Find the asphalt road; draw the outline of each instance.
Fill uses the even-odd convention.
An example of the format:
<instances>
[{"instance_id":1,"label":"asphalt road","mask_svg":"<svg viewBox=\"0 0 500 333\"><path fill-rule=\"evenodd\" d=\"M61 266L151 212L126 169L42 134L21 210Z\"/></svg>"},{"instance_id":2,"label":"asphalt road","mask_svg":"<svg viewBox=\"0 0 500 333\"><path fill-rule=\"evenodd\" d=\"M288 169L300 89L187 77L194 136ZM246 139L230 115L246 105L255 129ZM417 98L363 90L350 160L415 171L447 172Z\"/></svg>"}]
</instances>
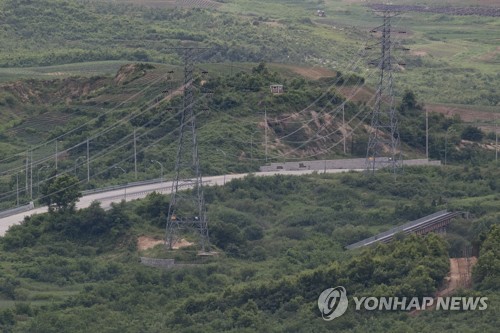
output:
<instances>
[{"instance_id":1,"label":"asphalt road","mask_svg":"<svg viewBox=\"0 0 500 333\"><path fill-rule=\"evenodd\" d=\"M126 201L147 197L146 195L155 191L160 193L167 194L171 192L172 181L164 181L166 182L144 185L127 187L126 189L120 189L86 195L81 198L76 206L79 209L88 207L93 201L97 201L101 202L101 206L105 209L110 207L112 203L116 203L125 200L126 195ZM25 217L36 214L45 213L48 211L47 207L40 207L21 213L2 218L0 220L0 236L3 236L10 226L21 223ZM218 176L204 177L203 181L206 186L221 185L233 179L243 178L249 174L230 174ZM298 175L309 174L319 171L315 170L301 170L299 171L283 171L261 172L254 173L255 176L270 176L279 174L286 175ZM339 173L349 171L345 169L327 169L325 173ZM353 171L363 171L357 169ZM323 170L318 173L323 173Z\"/></svg>"}]
</instances>

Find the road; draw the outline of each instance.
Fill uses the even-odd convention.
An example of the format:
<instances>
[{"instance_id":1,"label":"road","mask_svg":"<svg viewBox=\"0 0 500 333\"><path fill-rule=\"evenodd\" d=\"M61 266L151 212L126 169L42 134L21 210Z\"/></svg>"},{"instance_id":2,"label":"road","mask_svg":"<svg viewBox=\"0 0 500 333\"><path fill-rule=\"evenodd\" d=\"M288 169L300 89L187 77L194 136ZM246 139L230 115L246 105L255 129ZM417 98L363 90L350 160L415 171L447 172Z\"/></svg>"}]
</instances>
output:
<instances>
[{"instance_id":1,"label":"road","mask_svg":"<svg viewBox=\"0 0 500 333\"><path fill-rule=\"evenodd\" d=\"M112 203L116 203L125 199L125 194L127 201L146 197L146 195L155 191L161 193L166 194L170 193L172 181L164 181L166 182L144 185L127 187L126 189L117 189L104 192L96 193L83 196L75 206L80 209L88 207L93 201L97 201L101 202L101 206L105 209L110 207ZM35 214L45 213L48 211L47 207L40 207L21 213L2 218L0 220L0 236L3 236L10 226L21 223L25 217ZM230 180L242 178L249 175L247 172L243 174L230 174L217 176L205 177L203 179L205 186L222 185ZM255 176L271 176L279 174L284 175L299 175L310 174L319 171L311 170L302 170L298 171L280 171L258 172L254 173ZM350 171L345 169L328 169L321 172L332 173L338 173ZM363 171L360 169L356 169L352 171Z\"/></svg>"},{"instance_id":2,"label":"road","mask_svg":"<svg viewBox=\"0 0 500 333\"><path fill-rule=\"evenodd\" d=\"M463 288L471 288L472 282L472 270L474 266L477 262L477 257L466 257L464 258L450 258L450 270L448 274L444 280L444 285L435 295L434 301L432 306L427 308L424 310L414 310L409 313L412 316L418 315L418 314L427 310L431 310L435 309L437 302L437 297L448 297L454 294L458 289Z\"/></svg>"}]
</instances>

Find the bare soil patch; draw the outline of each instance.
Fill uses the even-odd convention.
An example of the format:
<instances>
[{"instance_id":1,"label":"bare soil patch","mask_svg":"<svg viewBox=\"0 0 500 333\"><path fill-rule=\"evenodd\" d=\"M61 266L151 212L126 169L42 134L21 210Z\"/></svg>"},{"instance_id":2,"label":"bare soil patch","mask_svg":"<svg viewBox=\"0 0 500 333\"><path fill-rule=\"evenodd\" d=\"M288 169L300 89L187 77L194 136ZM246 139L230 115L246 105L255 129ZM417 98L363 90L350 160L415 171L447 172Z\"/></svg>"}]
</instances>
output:
<instances>
[{"instance_id":1,"label":"bare soil patch","mask_svg":"<svg viewBox=\"0 0 500 333\"><path fill-rule=\"evenodd\" d=\"M146 236L139 236L137 242L137 246L139 250L146 250L152 248L157 245L160 244L164 244L165 241L164 240L160 240Z\"/></svg>"},{"instance_id":2,"label":"bare soil patch","mask_svg":"<svg viewBox=\"0 0 500 333\"><path fill-rule=\"evenodd\" d=\"M157 245L166 243L164 242L166 241L146 236L140 236L137 240L137 245L139 250L141 251L149 249L154 247ZM178 249L190 246L195 244L184 239L181 239L180 241L176 243L173 247L173 249Z\"/></svg>"},{"instance_id":3,"label":"bare soil patch","mask_svg":"<svg viewBox=\"0 0 500 333\"><path fill-rule=\"evenodd\" d=\"M441 104L427 104L426 106L427 110L431 112L435 112L443 114L448 117L451 117L457 115L465 122L488 121L495 121L495 113L456 106L452 106Z\"/></svg>"},{"instance_id":4,"label":"bare soil patch","mask_svg":"<svg viewBox=\"0 0 500 333\"><path fill-rule=\"evenodd\" d=\"M478 56L478 60L486 62L490 62L495 60L498 55L500 55L500 46L493 51L486 53L479 57Z\"/></svg>"},{"instance_id":5,"label":"bare soil patch","mask_svg":"<svg viewBox=\"0 0 500 333\"><path fill-rule=\"evenodd\" d=\"M450 271L448 275L445 279L447 282L444 288L438 292L436 296L440 297L444 297L449 296L454 293L457 289L462 288L466 288L470 287L471 281L472 268L477 262L477 257L470 257L468 258L450 258Z\"/></svg>"}]
</instances>

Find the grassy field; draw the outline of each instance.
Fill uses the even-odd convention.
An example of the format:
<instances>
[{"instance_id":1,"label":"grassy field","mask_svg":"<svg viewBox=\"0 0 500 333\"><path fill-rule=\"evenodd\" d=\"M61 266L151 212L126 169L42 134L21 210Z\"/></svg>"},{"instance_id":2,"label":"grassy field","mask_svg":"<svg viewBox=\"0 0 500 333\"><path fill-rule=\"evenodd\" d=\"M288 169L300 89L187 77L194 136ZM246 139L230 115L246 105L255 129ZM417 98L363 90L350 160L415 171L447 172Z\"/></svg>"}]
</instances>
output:
<instances>
[{"instance_id":1,"label":"grassy field","mask_svg":"<svg viewBox=\"0 0 500 333\"><path fill-rule=\"evenodd\" d=\"M85 62L50 66L28 67L0 68L0 82L7 82L25 79L32 79L45 80L58 79L75 76L89 77L102 75L106 76L115 75L119 68L129 62L125 61L97 61L95 62Z\"/></svg>"},{"instance_id":2,"label":"grassy field","mask_svg":"<svg viewBox=\"0 0 500 333\"><path fill-rule=\"evenodd\" d=\"M113 73L124 61L148 61L180 64L178 56L168 48L189 45L213 46L215 51L201 61L222 62L256 62L261 61L324 67L331 70L352 71L365 74L370 60L378 58L376 47L371 53L364 52L365 43L377 42L367 32L381 24L381 18L364 6L370 2L352 0L296 1L229 0L222 2L207 0L125 0L108 3L91 3L85 6L78 2L61 3L56 1L43 0L44 5L51 7L52 14L31 7L5 0L0 3L6 13L19 18L19 22L6 20L3 38L7 52L0 56L0 82L23 78L58 77L68 75L89 75ZM408 32L403 36L393 36L411 51L395 53L396 58L408 64L398 75L396 92L400 95L407 89L414 90L425 102L481 105L495 105L499 102L493 88L500 86L500 80L496 74L499 62L498 39L491 39L491 31L497 31L500 24L496 18L473 16L458 16L428 13L405 12L393 19L393 30ZM55 65L82 62L81 68L77 65L40 69L29 64ZM439 6L467 6L467 1L441 1ZM325 9L326 18L316 16L316 9ZM406 0L396 0L395 5L414 3ZM53 23L56 16L56 21L69 27L64 29ZM428 1L417 1L423 5L436 5ZM368 82L375 86L376 78L369 77ZM478 5L490 5L494 2L484 1ZM88 26L88 20L94 21L92 28ZM445 73L432 73L441 68ZM114 60L110 62L100 62L105 59ZM195 12L188 8L198 8Z\"/></svg>"}]
</instances>

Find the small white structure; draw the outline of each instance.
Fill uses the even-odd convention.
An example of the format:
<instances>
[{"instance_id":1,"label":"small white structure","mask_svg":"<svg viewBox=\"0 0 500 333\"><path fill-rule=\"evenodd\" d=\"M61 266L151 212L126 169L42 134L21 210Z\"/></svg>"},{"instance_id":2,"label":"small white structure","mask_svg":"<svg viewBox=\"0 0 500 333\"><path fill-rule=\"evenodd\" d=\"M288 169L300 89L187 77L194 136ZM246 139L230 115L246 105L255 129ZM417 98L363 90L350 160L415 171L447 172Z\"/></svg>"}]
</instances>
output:
<instances>
[{"instance_id":1,"label":"small white structure","mask_svg":"<svg viewBox=\"0 0 500 333\"><path fill-rule=\"evenodd\" d=\"M270 85L270 89L272 94L280 94L284 93L283 85L273 84L274 85Z\"/></svg>"}]
</instances>

